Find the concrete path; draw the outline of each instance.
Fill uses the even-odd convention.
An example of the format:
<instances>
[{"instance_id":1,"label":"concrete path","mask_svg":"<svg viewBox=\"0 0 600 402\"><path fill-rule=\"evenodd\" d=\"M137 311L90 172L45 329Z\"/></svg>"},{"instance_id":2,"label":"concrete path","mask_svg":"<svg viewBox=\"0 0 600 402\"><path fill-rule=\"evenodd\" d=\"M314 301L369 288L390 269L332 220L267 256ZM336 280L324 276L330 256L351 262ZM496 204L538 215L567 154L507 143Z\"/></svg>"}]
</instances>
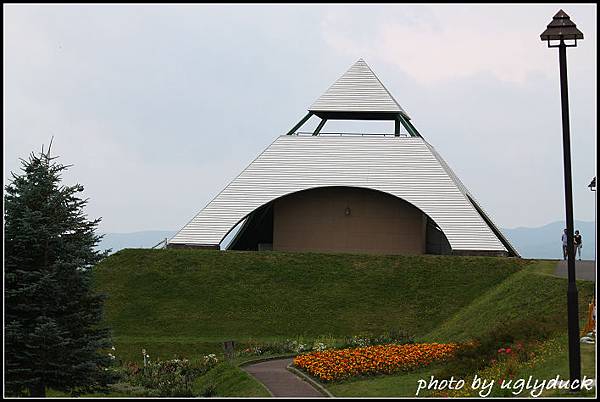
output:
<instances>
[{"instance_id":1,"label":"concrete path","mask_svg":"<svg viewBox=\"0 0 600 402\"><path fill-rule=\"evenodd\" d=\"M591 260L576 260L575 268L576 274L576 279L582 280L596 281L596 272L595 261ZM558 262L555 272L555 275L566 278L568 277L567 268L567 261L562 260Z\"/></svg>"},{"instance_id":2,"label":"concrete path","mask_svg":"<svg viewBox=\"0 0 600 402\"><path fill-rule=\"evenodd\" d=\"M251 375L266 386L267 389L272 393L274 397L323 397L325 396L307 382L287 370L287 366L292 362L292 358L286 358L262 362L249 365L241 368Z\"/></svg>"}]
</instances>

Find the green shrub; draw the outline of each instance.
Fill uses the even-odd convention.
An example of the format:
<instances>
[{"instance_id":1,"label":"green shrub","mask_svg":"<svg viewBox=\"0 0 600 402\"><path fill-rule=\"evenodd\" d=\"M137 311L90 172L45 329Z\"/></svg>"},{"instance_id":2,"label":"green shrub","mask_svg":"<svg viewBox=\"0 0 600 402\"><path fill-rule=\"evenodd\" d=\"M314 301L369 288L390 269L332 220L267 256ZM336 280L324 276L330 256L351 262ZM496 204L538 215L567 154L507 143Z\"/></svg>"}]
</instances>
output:
<instances>
[{"instance_id":1,"label":"green shrub","mask_svg":"<svg viewBox=\"0 0 600 402\"><path fill-rule=\"evenodd\" d=\"M216 386L213 382L206 384L202 390L200 391L199 396L204 397L213 397L217 396Z\"/></svg>"},{"instance_id":2,"label":"green shrub","mask_svg":"<svg viewBox=\"0 0 600 402\"><path fill-rule=\"evenodd\" d=\"M288 338L282 341L259 342L252 340L246 343L246 347L237 352L237 356L257 356L270 355L293 354L299 354L311 351L320 351L333 348L344 348L385 344L399 344L414 343L414 336L405 331L395 330L391 330L379 335L375 335L370 333L366 333L340 339L330 335L326 336L320 336L309 340L302 337L297 337L293 339Z\"/></svg>"},{"instance_id":3,"label":"green shrub","mask_svg":"<svg viewBox=\"0 0 600 402\"><path fill-rule=\"evenodd\" d=\"M244 356L257 356L270 355L287 354L300 353L310 349L308 345L298 340L287 339L284 341L280 341L260 342L253 340L247 341L247 347L239 351L237 355Z\"/></svg>"},{"instance_id":4,"label":"green shrub","mask_svg":"<svg viewBox=\"0 0 600 402\"><path fill-rule=\"evenodd\" d=\"M176 359L161 361L160 360L152 361L148 360L144 367L139 367L136 363L131 363L127 366L128 376L127 374L128 381L131 385L141 387L157 392L159 396L182 397L187 397L194 396L193 389L194 380L208 371L218 363L218 359L213 355L209 355L196 364L192 364L188 359Z\"/></svg>"},{"instance_id":5,"label":"green shrub","mask_svg":"<svg viewBox=\"0 0 600 402\"><path fill-rule=\"evenodd\" d=\"M156 390L149 389L141 386L135 386L128 383L118 382L120 383L110 384L108 387L113 395L137 397L159 397L160 393Z\"/></svg>"},{"instance_id":6,"label":"green shrub","mask_svg":"<svg viewBox=\"0 0 600 402\"><path fill-rule=\"evenodd\" d=\"M338 345L341 348L360 347L387 344L403 344L414 343L414 336L405 331L397 330L391 330L377 336L370 333L361 334L345 339L342 345Z\"/></svg>"},{"instance_id":7,"label":"green shrub","mask_svg":"<svg viewBox=\"0 0 600 402\"><path fill-rule=\"evenodd\" d=\"M498 357L499 351L508 349L514 344L520 345L514 349L519 360L526 361L530 356L527 351L529 345L548 339L554 329L552 324L547 321L526 319L501 324L484 335L464 344L455 354L455 358L446 365L436 371L436 377L448 379L452 376L457 377L465 377L483 369L493 363Z\"/></svg>"}]
</instances>

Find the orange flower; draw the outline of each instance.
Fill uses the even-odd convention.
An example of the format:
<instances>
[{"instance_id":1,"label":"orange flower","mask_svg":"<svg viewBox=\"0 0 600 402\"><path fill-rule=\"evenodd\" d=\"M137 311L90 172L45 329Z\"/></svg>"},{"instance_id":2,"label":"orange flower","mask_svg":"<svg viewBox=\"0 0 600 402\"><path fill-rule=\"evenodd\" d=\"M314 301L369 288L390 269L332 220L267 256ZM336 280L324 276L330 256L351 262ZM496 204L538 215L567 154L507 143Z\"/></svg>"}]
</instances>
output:
<instances>
[{"instance_id":1,"label":"orange flower","mask_svg":"<svg viewBox=\"0 0 600 402\"><path fill-rule=\"evenodd\" d=\"M388 374L399 371L404 371L421 366L426 366L435 360L447 359L452 356L459 346L455 344L414 344L398 345L392 344L314 352L294 357L294 365L304 370L311 375L323 381L332 381L360 375L379 374Z\"/></svg>"}]
</instances>

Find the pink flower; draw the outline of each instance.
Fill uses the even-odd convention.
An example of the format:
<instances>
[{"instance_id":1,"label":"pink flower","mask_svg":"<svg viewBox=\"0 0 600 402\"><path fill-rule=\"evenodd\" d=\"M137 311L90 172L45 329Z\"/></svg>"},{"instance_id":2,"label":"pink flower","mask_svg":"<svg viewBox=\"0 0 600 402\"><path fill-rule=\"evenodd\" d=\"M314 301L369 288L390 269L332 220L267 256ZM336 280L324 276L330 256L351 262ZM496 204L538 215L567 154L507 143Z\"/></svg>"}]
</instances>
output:
<instances>
[{"instance_id":1,"label":"pink flower","mask_svg":"<svg viewBox=\"0 0 600 402\"><path fill-rule=\"evenodd\" d=\"M504 348L500 348L498 351L498 353L502 353L506 351L505 350Z\"/></svg>"}]
</instances>

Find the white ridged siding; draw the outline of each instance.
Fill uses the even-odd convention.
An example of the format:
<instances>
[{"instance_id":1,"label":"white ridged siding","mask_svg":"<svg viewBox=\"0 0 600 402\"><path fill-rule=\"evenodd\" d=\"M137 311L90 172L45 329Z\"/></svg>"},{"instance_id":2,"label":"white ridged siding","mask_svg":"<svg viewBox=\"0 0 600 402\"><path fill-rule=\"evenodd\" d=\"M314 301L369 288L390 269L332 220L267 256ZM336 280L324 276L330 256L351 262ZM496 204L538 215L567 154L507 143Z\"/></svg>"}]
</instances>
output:
<instances>
[{"instance_id":1,"label":"white ridged siding","mask_svg":"<svg viewBox=\"0 0 600 402\"><path fill-rule=\"evenodd\" d=\"M279 197L299 191L317 187L336 186L360 187L382 191L398 197L414 205L434 220L444 232L453 250L507 251L503 245L474 208L465 195L466 189L454 180L454 174L445 170L449 169L422 138L387 137L319 136L280 136L274 142L180 231L168 242L177 244L217 245L237 223L257 208Z\"/></svg>"},{"instance_id":2,"label":"white ridged siding","mask_svg":"<svg viewBox=\"0 0 600 402\"><path fill-rule=\"evenodd\" d=\"M322 95L310 106L309 111L363 112L400 112L406 115L401 107L364 61L360 59L345 73Z\"/></svg>"},{"instance_id":3,"label":"white ridged siding","mask_svg":"<svg viewBox=\"0 0 600 402\"><path fill-rule=\"evenodd\" d=\"M447 173L457 185L461 192L468 195L473 203L479 208L480 212L484 214L487 218L490 223L492 220L487 212L481 206L474 196L466 187L458 177L441 156L431 145L426 142L425 143L431 151L433 155L437 158L441 165ZM518 252L510 243L502 233L496 226L495 228L500 235L504 241L505 246L507 243L510 248L510 252L516 256L520 256Z\"/></svg>"}]
</instances>

